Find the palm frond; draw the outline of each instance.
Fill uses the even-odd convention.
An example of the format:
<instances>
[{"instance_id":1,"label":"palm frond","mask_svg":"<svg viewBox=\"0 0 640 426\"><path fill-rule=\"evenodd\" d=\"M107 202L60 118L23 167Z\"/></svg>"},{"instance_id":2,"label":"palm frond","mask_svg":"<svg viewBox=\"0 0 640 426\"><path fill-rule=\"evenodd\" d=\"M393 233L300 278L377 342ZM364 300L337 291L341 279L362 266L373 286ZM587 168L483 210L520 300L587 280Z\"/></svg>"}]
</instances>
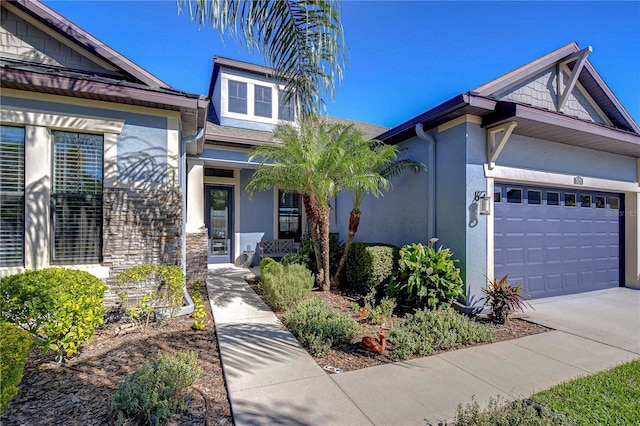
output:
<instances>
[{"instance_id":1,"label":"palm frond","mask_svg":"<svg viewBox=\"0 0 640 426\"><path fill-rule=\"evenodd\" d=\"M341 81L347 61L347 51L338 0L178 0L179 14L187 7L191 20L201 25L209 24L223 35L228 34L239 43L245 43L250 52L257 50L267 65L275 70L275 77L286 85L287 96L292 96L300 115L307 115L324 111L324 100L326 96L333 100L337 83Z\"/></svg>"}]
</instances>

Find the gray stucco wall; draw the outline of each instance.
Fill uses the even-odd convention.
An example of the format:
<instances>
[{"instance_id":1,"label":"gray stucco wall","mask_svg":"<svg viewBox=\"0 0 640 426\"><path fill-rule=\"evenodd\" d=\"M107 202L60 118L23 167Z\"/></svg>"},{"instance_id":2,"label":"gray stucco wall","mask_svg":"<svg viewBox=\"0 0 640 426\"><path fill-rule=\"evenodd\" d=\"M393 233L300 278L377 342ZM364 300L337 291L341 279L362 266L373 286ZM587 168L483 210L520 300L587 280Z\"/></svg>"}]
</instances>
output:
<instances>
[{"instance_id":1,"label":"gray stucco wall","mask_svg":"<svg viewBox=\"0 0 640 426\"><path fill-rule=\"evenodd\" d=\"M637 168L635 158L572 146L564 144L517 135L512 135L498 158L497 164L502 166L517 167L535 170L561 173L632 182L637 181ZM487 142L479 141L480 145Z\"/></svg>"},{"instance_id":2,"label":"gray stucco wall","mask_svg":"<svg viewBox=\"0 0 640 426\"><path fill-rule=\"evenodd\" d=\"M431 237L428 233L427 225L428 203L427 183L428 175L425 171L420 173L407 172L391 181L393 186L390 191L385 191L383 196L376 198L372 195L365 195L361 205L362 214L359 229L354 240L361 242L377 242L394 244L400 246L411 243L426 243ZM340 234L340 239L345 241L348 236L348 225L350 212L353 206L353 197L351 193L341 193L337 198L336 214L337 228ZM400 144L399 149L409 148L404 155L426 164L428 152L428 146L426 142L414 138Z\"/></svg>"},{"instance_id":3,"label":"gray stucco wall","mask_svg":"<svg viewBox=\"0 0 640 426\"><path fill-rule=\"evenodd\" d=\"M273 232L274 224L274 199L272 190L255 193L252 201L249 195L244 189L254 170L240 170L240 183L241 187L239 209L240 207L240 251L246 250L248 245L255 251L258 242L262 239L270 240L274 238ZM259 262L256 254L254 261Z\"/></svg>"},{"instance_id":4,"label":"gray stucco wall","mask_svg":"<svg viewBox=\"0 0 640 426\"><path fill-rule=\"evenodd\" d=\"M53 113L121 120L125 122L121 133L117 137L118 167L118 180L155 183L166 183L168 174L167 161L168 140L167 133L167 117L149 115L106 109L18 98L3 96L0 99L0 105L7 108L14 107L29 110L45 111Z\"/></svg>"}]
</instances>

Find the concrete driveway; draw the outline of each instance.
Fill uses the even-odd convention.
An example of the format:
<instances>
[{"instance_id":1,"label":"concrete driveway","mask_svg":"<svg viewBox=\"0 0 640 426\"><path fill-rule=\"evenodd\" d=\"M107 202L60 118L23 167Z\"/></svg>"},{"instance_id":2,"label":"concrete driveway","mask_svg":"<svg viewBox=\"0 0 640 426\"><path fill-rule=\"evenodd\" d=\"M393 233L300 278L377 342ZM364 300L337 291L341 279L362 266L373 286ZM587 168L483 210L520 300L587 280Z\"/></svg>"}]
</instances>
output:
<instances>
[{"instance_id":1,"label":"concrete driveway","mask_svg":"<svg viewBox=\"0 0 640 426\"><path fill-rule=\"evenodd\" d=\"M561 296L529 301L536 311L527 310L528 320L568 333L636 353L640 355L640 290L625 288L614 288L571 295Z\"/></svg>"}]
</instances>

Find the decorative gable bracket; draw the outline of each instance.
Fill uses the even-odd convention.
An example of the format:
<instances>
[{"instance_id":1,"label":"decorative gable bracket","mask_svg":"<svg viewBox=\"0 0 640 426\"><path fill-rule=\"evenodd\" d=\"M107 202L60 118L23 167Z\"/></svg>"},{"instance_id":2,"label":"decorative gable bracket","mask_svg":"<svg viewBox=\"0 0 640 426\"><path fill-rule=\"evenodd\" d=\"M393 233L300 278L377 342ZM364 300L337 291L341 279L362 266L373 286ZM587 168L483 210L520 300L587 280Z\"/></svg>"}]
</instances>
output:
<instances>
[{"instance_id":1,"label":"decorative gable bracket","mask_svg":"<svg viewBox=\"0 0 640 426\"><path fill-rule=\"evenodd\" d=\"M487 145L488 168L493 169L497 160L513 131L518 124L514 121L510 121L489 129L487 131Z\"/></svg>"},{"instance_id":2,"label":"decorative gable bracket","mask_svg":"<svg viewBox=\"0 0 640 426\"><path fill-rule=\"evenodd\" d=\"M561 112L568 99L569 94L571 93L577 82L580 74L586 62L588 56L594 49L590 46L585 48L568 56L557 64L557 86L558 100L557 111ZM566 84L564 81L564 73L565 65L575 60L575 64L572 70L567 77Z\"/></svg>"}]
</instances>

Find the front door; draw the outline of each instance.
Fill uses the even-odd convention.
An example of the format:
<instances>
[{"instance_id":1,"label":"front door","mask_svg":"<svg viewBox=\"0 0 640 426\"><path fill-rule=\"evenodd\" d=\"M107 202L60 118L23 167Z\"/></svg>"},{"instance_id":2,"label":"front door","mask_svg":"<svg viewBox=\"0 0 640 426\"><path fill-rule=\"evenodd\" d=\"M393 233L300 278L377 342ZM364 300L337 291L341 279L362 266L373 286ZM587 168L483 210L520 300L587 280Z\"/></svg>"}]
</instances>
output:
<instances>
[{"instance_id":1,"label":"front door","mask_svg":"<svg viewBox=\"0 0 640 426\"><path fill-rule=\"evenodd\" d=\"M233 243L233 188L225 186L206 186L205 194L206 200L206 224L208 231L208 263L232 263Z\"/></svg>"}]
</instances>

